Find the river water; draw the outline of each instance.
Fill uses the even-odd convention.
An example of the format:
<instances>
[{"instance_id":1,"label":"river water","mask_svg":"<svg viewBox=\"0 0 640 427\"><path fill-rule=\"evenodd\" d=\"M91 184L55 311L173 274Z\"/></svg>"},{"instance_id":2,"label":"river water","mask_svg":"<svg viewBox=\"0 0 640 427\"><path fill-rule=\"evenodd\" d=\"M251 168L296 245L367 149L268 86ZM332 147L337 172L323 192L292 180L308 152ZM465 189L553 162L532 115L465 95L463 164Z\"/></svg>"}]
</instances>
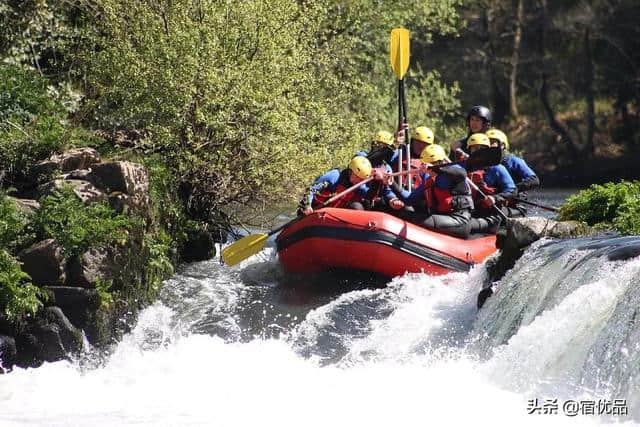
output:
<instances>
[{"instance_id":1,"label":"river water","mask_svg":"<svg viewBox=\"0 0 640 427\"><path fill-rule=\"evenodd\" d=\"M385 286L366 277L289 278L281 272L272 246L236 267L221 266L218 259L185 266L165 283L160 300L142 312L134 328L107 357L88 353L77 361L48 363L37 369L19 369L0 377L0 426L196 426L475 425L597 425L613 423L640 425L640 330L636 314L640 306L640 239L603 236L573 240L536 242L496 286L497 291L478 312L475 301L487 271L481 265L467 274L457 273L438 278L414 273L396 278ZM569 192L555 191L531 195L531 200L559 205Z\"/></svg>"}]
</instances>

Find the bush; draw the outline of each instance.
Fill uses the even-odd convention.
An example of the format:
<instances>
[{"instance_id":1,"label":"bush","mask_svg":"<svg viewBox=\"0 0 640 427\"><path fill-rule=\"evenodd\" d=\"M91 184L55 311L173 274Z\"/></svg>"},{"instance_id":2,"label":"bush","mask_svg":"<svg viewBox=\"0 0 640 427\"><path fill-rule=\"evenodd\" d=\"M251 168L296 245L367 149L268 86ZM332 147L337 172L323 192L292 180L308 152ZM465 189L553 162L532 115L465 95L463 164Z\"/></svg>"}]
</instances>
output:
<instances>
[{"instance_id":1,"label":"bush","mask_svg":"<svg viewBox=\"0 0 640 427\"><path fill-rule=\"evenodd\" d=\"M125 244L129 233L136 224L137 220L118 214L104 202L98 202L85 206L77 197L70 187L66 187L60 192L45 198L34 220L34 226L36 234L39 239L54 238L62 246L66 256L73 256L81 254L90 248L102 247L111 243Z\"/></svg>"},{"instance_id":2,"label":"bush","mask_svg":"<svg viewBox=\"0 0 640 427\"><path fill-rule=\"evenodd\" d=\"M34 72L14 65L0 64L0 121L3 127L7 126L6 120L10 120L19 125L25 125L41 115L56 115L60 117L63 113L63 109L57 105L48 92L48 81Z\"/></svg>"},{"instance_id":3,"label":"bush","mask_svg":"<svg viewBox=\"0 0 640 427\"><path fill-rule=\"evenodd\" d=\"M144 129L150 137L136 147L160 152L182 185L190 218L221 222L233 204L263 206L272 201L297 201L301 189L329 167L345 165L356 149L367 146L376 129L396 127L396 80L391 73L387 51L390 28L403 22L411 22L425 46L433 33L453 33L460 22L454 8L460 3L455 0L440 0L436 4L414 1L406 4L365 1L340 4L286 0L254 0L233 3L176 1L157 7L131 0L101 0L99 22L104 38L95 45L86 44L77 68L89 97L81 114L102 129ZM413 101L410 120L426 125L438 126L458 108L457 87L445 87L437 73L424 71L416 66L411 69L408 83ZM135 14L137 25L131 26L130 15Z\"/></svg>"},{"instance_id":4,"label":"bush","mask_svg":"<svg viewBox=\"0 0 640 427\"><path fill-rule=\"evenodd\" d=\"M30 282L30 276L21 270L19 262L12 257L7 251L0 249L0 309L3 315L10 321L20 321L35 314L42 305L42 300L46 297L45 293Z\"/></svg>"},{"instance_id":5,"label":"bush","mask_svg":"<svg viewBox=\"0 0 640 427\"><path fill-rule=\"evenodd\" d=\"M0 248L8 250L11 253L15 253L30 243L33 239L33 235L28 225L30 220L25 213L20 210L12 200L8 198L2 193L0 193Z\"/></svg>"},{"instance_id":6,"label":"bush","mask_svg":"<svg viewBox=\"0 0 640 427\"><path fill-rule=\"evenodd\" d=\"M559 218L563 220L576 220L583 221L590 225L609 226L624 234L640 234L640 181L624 181L618 184L608 183L601 185L594 185L570 197L560 209Z\"/></svg>"},{"instance_id":7,"label":"bush","mask_svg":"<svg viewBox=\"0 0 640 427\"><path fill-rule=\"evenodd\" d=\"M15 66L5 65L0 65L0 169L8 173L7 179L13 182L26 180L30 173L31 168L39 161L49 157L51 153L60 149L65 133L63 122L65 116L64 109L58 105L49 94L47 88L47 81L32 71Z\"/></svg>"}]
</instances>

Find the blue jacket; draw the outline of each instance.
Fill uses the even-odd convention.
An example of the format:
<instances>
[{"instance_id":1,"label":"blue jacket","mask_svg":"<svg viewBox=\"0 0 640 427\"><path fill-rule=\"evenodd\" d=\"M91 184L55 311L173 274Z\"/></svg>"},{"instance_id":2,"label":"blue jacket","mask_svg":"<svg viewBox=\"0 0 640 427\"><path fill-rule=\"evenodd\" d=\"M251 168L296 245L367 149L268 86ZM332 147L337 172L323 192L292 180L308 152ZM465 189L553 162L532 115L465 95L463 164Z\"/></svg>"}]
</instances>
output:
<instances>
[{"instance_id":1,"label":"blue jacket","mask_svg":"<svg viewBox=\"0 0 640 427\"><path fill-rule=\"evenodd\" d=\"M523 191L539 186L539 179L535 173L527 164L523 159L512 154L507 154L503 159L501 163L508 171L516 185L519 191Z\"/></svg>"},{"instance_id":2,"label":"blue jacket","mask_svg":"<svg viewBox=\"0 0 640 427\"><path fill-rule=\"evenodd\" d=\"M515 184L508 171L501 163L487 168L484 173L484 181L487 185L496 189L496 194L494 195L504 198L509 198L517 195L517 189Z\"/></svg>"},{"instance_id":3,"label":"blue jacket","mask_svg":"<svg viewBox=\"0 0 640 427\"><path fill-rule=\"evenodd\" d=\"M384 185L380 194L388 201L399 198L389 185ZM379 166L373 166L376 167L384 167L386 173L392 173L393 171L390 165L385 161ZM368 152L363 150L356 152L355 156L368 157ZM391 159L394 159L397 154L396 151Z\"/></svg>"}]
</instances>

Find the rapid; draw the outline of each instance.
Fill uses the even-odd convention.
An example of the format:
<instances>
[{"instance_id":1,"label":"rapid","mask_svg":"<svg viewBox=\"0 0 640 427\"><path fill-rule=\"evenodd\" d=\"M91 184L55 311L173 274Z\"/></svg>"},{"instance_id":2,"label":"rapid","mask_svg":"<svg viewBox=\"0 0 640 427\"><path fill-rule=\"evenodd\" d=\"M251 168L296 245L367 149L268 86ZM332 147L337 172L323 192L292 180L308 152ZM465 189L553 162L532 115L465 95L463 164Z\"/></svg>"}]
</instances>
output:
<instances>
[{"instance_id":1,"label":"rapid","mask_svg":"<svg viewBox=\"0 0 640 427\"><path fill-rule=\"evenodd\" d=\"M0 378L0 426L194 426L471 425L598 425L616 423L640 426L640 256L640 237L602 236L567 240L542 240L533 244L511 270L494 285L496 291L479 312L475 302L488 274L484 265L475 266L468 274L457 273L439 277L411 273L384 284L367 277L322 276L313 278L285 276L280 270L273 246L233 268L221 265L218 259L187 265L165 282L159 301L142 311L131 332L106 355L92 350L71 361L48 363L37 369L16 369ZM557 194L540 200L553 203Z\"/></svg>"}]
</instances>

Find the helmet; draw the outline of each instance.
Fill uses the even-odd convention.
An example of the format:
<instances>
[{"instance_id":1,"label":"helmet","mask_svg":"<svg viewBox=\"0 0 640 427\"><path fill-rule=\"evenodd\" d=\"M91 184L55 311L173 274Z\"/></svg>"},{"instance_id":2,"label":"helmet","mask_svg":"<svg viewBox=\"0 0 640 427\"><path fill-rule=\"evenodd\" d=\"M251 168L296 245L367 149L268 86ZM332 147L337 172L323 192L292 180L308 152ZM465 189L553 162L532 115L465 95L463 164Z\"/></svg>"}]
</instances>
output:
<instances>
[{"instance_id":1,"label":"helmet","mask_svg":"<svg viewBox=\"0 0 640 427\"><path fill-rule=\"evenodd\" d=\"M503 144L505 149L508 150L509 148L509 142L507 137L505 133L498 129L491 129L486 132L486 135L491 139L495 139L499 140L500 143Z\"/></svg>"},{"instance_id":2,"label":"helmet","mask_svg":"<svg viewBox=\"0 0 640 427\"><path fill-rule=\"evenodd\" d=\"M489 138L486 134L482 133L475 133L470 136L467 141L467 146L470 147L476 145L490 147L490 142Z\"/></svg>"},{"instance_id":3,"label":"helmet","mask_svg":"<svg viewBox=\"0 0 640 427\"><path fill-rule=\"evenodd\" d=\"M433 131L429 128L424 126L416 127L413 133L412 138L424 143L430 145L434 143L434 135Z\"/></svg>"},{"instance_id":4,"label":"helmet","mask_svg":"<svg viewBox=\"0 0 640 427\"><path fill-rule=\"evenodd\" d=\"M349 170L357 176L362 179L366 179L370 177L372 170L372 166L370 162L366 157L360 156L356 156L349 162Z\"/></svg>"},{"instance_id":5,"label":"helmet","mask_svg":"<svg viewBox=\"0 0 640 427\"><path fill-rule=\"evenodd\" d=\"M490 126L492 120L492 116L490 111L487 107L480 105L472 107L467 116L467 123L471 116L476 116L482 119L486 126Z\"/></svg>"},{"instance_id":6,"label":"helmet","mask_svg":"<svg viewBox=\"0 0 640 427\"><path fill-rule=\"evenodd\" d=\"M375 134L374 138L374 142L375 142L391 146L394 144L394 139L393 134L387 131L381 130Z\"/></svg>"},{"instance_id":7,"label":"helmet","mask_svg":"<svg viewBox=\"0 0 640 427\"><path fill-rule=\"evenodd\" d=\"M433 163L439 161L446 160L447 156L444 149L439 145L435 144L431 144L426 147L422 152L421 157L421 161L425 163Z\"/></svg>"}]
</instances>

